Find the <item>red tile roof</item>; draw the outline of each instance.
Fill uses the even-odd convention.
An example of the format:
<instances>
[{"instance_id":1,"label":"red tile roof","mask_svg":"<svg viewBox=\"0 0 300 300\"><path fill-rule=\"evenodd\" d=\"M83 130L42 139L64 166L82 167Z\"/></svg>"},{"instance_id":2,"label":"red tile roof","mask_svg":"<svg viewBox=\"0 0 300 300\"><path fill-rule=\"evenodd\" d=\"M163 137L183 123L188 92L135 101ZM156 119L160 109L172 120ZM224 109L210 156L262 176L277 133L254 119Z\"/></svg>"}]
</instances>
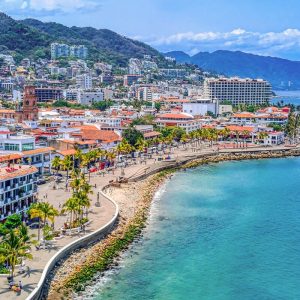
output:
<instances>
[{"instance_id":1,"label":"red tile roof","mask_svg":"<svg viewBox=\"0 0 300 300\"><path fill-rule=\"evenodd\" d=\"M23 176L26 175L32 174L38 172L38 169L35 167L33 166L21 165L20 166L16 166L12 168L4 167L0 168L0 180L5 180Z\"/></svg>"}]
</instances>

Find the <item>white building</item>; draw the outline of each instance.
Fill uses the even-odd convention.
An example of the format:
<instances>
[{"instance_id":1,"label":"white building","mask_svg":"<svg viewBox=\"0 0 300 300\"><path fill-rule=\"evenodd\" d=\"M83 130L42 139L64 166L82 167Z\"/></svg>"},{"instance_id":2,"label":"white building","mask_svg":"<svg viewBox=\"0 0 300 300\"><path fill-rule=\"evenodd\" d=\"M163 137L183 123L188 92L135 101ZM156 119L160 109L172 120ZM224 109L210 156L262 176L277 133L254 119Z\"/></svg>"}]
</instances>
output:
<instances>
[{"instance_id":1,"label":"white building","mask_svg":"<svg viewBox=\"0 0 300 300\"><path fill-rule=\"evenodd\" d=\"M77 75L76 78L76 84L77 88L83 89L85 90L89 90L93 88L92 77L90 75L86 74L81 74L83 75Z\"/></svg>"},{"instance_id":2,"label":"white building","mask_svg":"<svg viewBox=\"0 0 300 300\"><path fill-rule=\"evenodd\" d=\"M205 116L209 112L213 113L215 115L219 114L218 113L218 101L212 101L208 99L200 99L196 100L193 100L189 102L183 102L182 105L182 109L184 113L186 113L190 114L194 116L198 115Z\"/></svg>"},{"instance_id":3,"label":"white building","mask_svg":"<svg viewBox=\"0 0 300 300\"><path fill-rule=\"evenodd\" d=\"M36 202L37 186L36 182L37 180L37 169L33 166L17 165L12 166L14 167L0 167L0 221L4 220L9 216L15 213L25 213L29 208L32 203Z\"/></svg>"},{"instance_id":4,"label":"white building","mask_svg":"<svg viewBox=\"0 0 300 300\"><path fill-rule=\"evenodd\" d=\"M98 91L80 91L78 94L78 103L82 104L83 105L91 105L94 103L104 101L104 93L100 90L96 90Z\"/></svg>"},{"instance_id":5,"label":"white building","mask_svg":"<svg viewBox=\"0 0 300 300\"><path fill-rule=\"evenodd\" d=\"M226 101L230 101L234 105L244 104L253 105L258 105L263 104L269 102L272 96L270 83L264 80L260 79L251 79L229 78L206 78L204 82L204 97L213 100Z\"/></svg>"},{"instance_id":6,"label":"white building","mask_svg":"<svg viewBox=\"0 0 300 300\"><path fill-rule=\"evenodd\" d=\"M181 128L186 131L186 133L196 130L201 128L201 120L199 119L193 118L195 117L190 114L184 113L167 113L159 115L158 115L155 121L156 125L161 128L168 127L177 127Z\"/></svg>"}]
</instances>

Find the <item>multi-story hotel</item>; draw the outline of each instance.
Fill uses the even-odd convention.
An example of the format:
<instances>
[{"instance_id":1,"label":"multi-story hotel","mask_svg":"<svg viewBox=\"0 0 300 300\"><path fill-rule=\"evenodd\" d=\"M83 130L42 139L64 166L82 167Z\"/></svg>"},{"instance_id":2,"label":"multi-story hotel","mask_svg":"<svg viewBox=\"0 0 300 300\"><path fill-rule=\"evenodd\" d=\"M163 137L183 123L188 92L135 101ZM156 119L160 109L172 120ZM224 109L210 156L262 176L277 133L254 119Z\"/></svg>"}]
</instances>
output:
<instances>
[{"instance_id":1,"label":"multi-story hotel","mask_svg":"<svg viewBox=\"0 0 300 300\"><path fill-rule=\"evenodd\" d=\"M258 105L266 103L270 100L272 95L271 91L271 87L270 83L264 80L260 79L251 79L229 78L219 78L215 79L207 78L204 83L204 97L213 100L226 101L230 101L234 105L244 104L253 105Z\"/></svg>"},{"instance_id":2,"label":"multi-story hotel","mask_svg":"<svg viewBox=\"0 0 300 300\"><path fill-rule=\"evenodd\" d=\"M0 167L0 221L2 221L12 214L17 213L24 214L32 203L36 202L37 184L36 185L37 177L37 169L33 166L17 165L12 166L14 167L9 166L5 167L4 166Z\"/></svg>"}]
</instances>

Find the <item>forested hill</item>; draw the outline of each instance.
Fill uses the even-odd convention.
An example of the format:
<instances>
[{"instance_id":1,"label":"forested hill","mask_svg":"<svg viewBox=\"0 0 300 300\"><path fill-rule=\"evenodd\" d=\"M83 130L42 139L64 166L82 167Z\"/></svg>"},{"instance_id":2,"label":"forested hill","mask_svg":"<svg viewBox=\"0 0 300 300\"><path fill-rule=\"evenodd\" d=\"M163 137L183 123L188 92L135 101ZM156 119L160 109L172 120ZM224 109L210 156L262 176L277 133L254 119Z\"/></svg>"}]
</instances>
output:
<instances>
[{"instance_id":1,"label":"forested hill","mask_svg":"<svg viewBox=\"0 0 300 300\"><path fill-rule=\"evenodd\" d=\"M186 62L195 64L204 70L210 71L229 76L234 76L254 78L262 78L270 81L275 89L300 89L300 62L274 57L256 55L239 51L231 51L219 50L211 53L205 52L200 52L197 54L192 56L180 51L175 51L164 54L173 57L179 62L185 63Z\"/></svg>"},{"instance_id":2,"label":"forested hill","mask_svg":"<svg viewBox=\"0 0 300 300\"><path fill-rule=\"evenodd\" d=\"M89 49L90 57L88 58L95 61L102 60L117 65L124 66L130 57L141 57L145 54L158 57L162 60L164 59L159 52L151 47L141 42L133 40L106 29L97 29L90 27L68 27L54 22L46 23L33 19L26 19L21 21L17 21L8 16L0 12L0 49L1 53L8 52L13 54L18 60L23 57L27 56L32 57L50 58L50 44L53 42L63 42L69 44L85 44Z\"/></svg>"}]
</instances>

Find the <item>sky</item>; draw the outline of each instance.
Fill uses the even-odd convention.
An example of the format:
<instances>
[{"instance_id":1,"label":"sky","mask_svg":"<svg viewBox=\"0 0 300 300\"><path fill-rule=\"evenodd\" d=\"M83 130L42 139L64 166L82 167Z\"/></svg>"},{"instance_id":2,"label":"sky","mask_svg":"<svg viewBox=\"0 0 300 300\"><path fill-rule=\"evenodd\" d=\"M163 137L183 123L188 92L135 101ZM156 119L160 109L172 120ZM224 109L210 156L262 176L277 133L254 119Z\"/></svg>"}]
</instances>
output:
<instances>
[{"instance_id":1,"label":"sky","mask_svg":"<svg viewBox=\"0 0 300 300\"><path fill-rule=\"evenodd\" d=\"M300 0L294 0L170 0L0 0L0 10L17 19L34 18L44 21L52 21L61 23L68 26L90 26L98 28L107 28L129 37L143 41L163 52L178 50L184 51L191 55L195 54L200 51L231 50L238 50L263 55L275 56L295 60L300 60Z\"/></svg>"}]
</instances>

